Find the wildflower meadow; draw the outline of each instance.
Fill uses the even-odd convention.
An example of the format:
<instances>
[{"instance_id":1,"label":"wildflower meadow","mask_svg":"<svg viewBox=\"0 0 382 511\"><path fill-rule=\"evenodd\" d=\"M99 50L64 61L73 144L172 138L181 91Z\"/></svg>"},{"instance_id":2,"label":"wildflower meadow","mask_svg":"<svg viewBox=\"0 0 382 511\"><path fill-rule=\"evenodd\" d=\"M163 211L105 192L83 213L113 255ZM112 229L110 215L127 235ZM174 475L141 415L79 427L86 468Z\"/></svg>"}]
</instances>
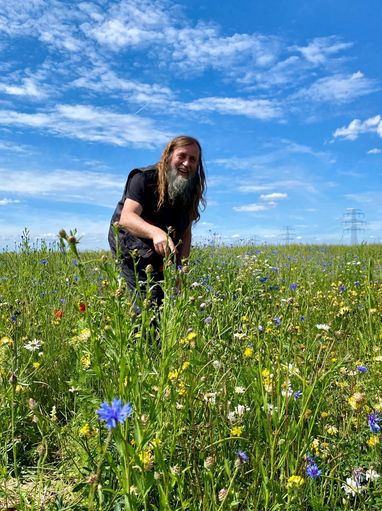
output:
<instances>
[{"instance_id":1,"label":"wildflower meadow","mask_svg":"<svg viewBox=\"0 0 382 511\"><path fill-rule=\"evenodd\" d=\"M176 268L169 260L165 266L165 301L159 310L150 306L150 268L145 292L133 304L115 261L108 253L82 251L75 234L64 235L57 244L31 243L26 233L18 250L0 253L0 509L9 510L300 510L382 510L381 456L382 400L382 258L380 246L216 246L195 247L188 265Z\"/></svg>"}]
</instances>

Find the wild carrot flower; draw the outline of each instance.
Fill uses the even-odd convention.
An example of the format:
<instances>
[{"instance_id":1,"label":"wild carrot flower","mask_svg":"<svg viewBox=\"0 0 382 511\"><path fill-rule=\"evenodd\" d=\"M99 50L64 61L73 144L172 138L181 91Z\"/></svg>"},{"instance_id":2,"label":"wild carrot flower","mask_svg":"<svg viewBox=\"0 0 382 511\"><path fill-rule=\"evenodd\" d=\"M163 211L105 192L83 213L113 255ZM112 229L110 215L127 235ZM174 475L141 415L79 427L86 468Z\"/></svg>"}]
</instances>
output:
<instances>
[{"instance_id":1,"label":"wild carrot flower","mask_svg":"<svg viewBox=\"0 0 382 511\"><path fill-rule=\"evenodd\" d=\"M116 427L118 423L124 423L127 418L131 416L133 410L131 403L123 404L121 399L114 398L111 404L109 404L106 402L102 403L96 413L99 415L100 420L106 421L106 425L109 430Z\"/></svg>"}]
</instances>

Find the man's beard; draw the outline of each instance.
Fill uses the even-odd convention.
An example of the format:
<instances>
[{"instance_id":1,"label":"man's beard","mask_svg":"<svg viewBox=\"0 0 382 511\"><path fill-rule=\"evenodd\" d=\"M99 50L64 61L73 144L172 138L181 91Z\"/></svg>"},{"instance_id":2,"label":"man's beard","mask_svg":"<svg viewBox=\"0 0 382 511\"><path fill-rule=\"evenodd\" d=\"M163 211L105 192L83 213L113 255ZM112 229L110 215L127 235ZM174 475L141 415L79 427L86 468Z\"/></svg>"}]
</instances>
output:
<instances>
[{"instance_id":1,"label":"man's beard","mask_svg":"<svg viewBox=\"0 0 382 511\"><path fill-rule=\"evenodd\" d=\"M169 166L166 173L167 177L168 193L169 200L172 204L179 203L185 206L189 206L194 198L196 191L197 175L184 177L184 176L178 174L177 168L173 166Z\"/></svg>"}]
</instances>

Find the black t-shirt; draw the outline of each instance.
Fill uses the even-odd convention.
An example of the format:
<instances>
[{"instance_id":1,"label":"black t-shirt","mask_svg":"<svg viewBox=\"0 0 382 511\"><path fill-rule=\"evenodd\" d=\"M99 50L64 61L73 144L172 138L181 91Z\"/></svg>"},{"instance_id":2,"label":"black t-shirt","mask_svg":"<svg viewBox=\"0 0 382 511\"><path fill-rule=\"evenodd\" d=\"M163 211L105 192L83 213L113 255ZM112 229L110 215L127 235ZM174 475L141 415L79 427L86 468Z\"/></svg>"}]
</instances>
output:
<instances>
[{"instance_id":1,"label":"black t-shirt","mask_svg":"<svg viewBox=\"0 0 382 511\"><path fill-rule=\"evenodd\" d=\"M155 165L141 169L135 169L130 172L125 187L122 198L118 203L111 220L111 224L109 232L109 243L114 256L116 253L116 241L112 226L114 223L119 221L125 200L128 198L137 202L142 206L142 212L141 217L146 221L160 228L165 232L169 232L176 246L182 238L190 222L190 217L189 213L185 211L183 206L179 204L171 204L167 199L158 211L157 206L157 168ZM118 235L122 258L127 261L131 259L130 254L131 250L137 249L143 264L152 264L155 266L161 265L162 259L159 255L155 253L152 241L150 239L137 237L120 228Z\"/></svg>"}]
</instances>

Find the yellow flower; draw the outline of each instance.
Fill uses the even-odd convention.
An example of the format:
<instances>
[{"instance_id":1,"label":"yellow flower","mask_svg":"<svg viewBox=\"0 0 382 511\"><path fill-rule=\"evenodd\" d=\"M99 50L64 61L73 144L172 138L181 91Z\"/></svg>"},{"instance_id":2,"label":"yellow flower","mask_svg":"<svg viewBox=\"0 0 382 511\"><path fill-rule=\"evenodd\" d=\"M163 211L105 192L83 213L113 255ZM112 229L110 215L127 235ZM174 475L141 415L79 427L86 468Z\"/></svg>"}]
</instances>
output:
<instances>
[{"instance_id":1,"label":"yellow flower","mask_svg":"<svg viewBox=\"0 0 382 511\"><path fill-rule=\"evenodd\" d=\"M371 447L373 447L380 443L379 437L376 435L372 435L367 441L367 445Z\"/></svg>"},{"instance_id":2,"label":"yellow flower","mask_svg":"<svg viewBox=\"0 0 382 511\"><path fill-rule=\"evenodd\" d=\"M5 336L0 339L0 347L5 346L12 346L13 344L13 340L10 338L6 336Z\"/></svg>"},{"instance_id":3,"label":"yellow flower","mask_svg":"<svg viewBox=\"0 0 382 511\"><path fill-rule=\"evenodd\" d=\"M91 336L91 334L90 329L86 328L81 330L78 336L78 339L83 342L87 341Z\"/></svg>"},{"instance_id":4,"label":"yellow flower","mask_svg":"<svg viewBox=\"0 0 382 511\"><path fill-rule=\"evenodd\" d=\"M33 364L32 364L34 368L34 369L38 369L41 365L40 362L33 362Z\"/></svg>"},{"instance_id":5,"label":"yellow flower","mask_svg":"<svg viewBox=\"0 0 382 511\"><path fill-rule=\"evenodd\" d=\"M188 361L184 361L186 362L183 362L181 370L182 372L186 370L190 365L190 362Z\"/></svg>"},{"instance_id":6,"label":"yellow flower","mask_svg":"<svg viewBox=\"0 0 382 511\"><path fill-rule=\"evenodd\" d=\"M327 425L325 428L325 429L329 435L334 436L338 433L338 428L333 425Z\"/></svg>"},{"instance_id":7,"label":"yellow flower","mask_svg":"<svg viewBox=\"0 0 382 511\"><path fill-rule=\"evenodd\" d=\"M143 452L139 453L139 458L143 465L144 470L147 471L152 470L154 462L154 457L151 449L145 449Z\"/></svg>"},{"instance_id":8,"label":"yellow flower","mask_svg":"<svg viewBox=\"0 0 382 511\"><path fill-rule=\"evenodd\" d=\"M89 354L85 354L81 357L80 361L84 368L87 369L90 367L91 363L90 355Z\"/></svg>"},{"instance_id":9,"label":"yellow flower","mask_svg":"<svg viewBox=\"0 0 382 511\"><path fill-rule=\"evenodd\" d=\"M248 347L244 350L243 354L245 358L251 358L253 357L253 353L254 351L252 347Z\"/></svg>"},{"instance_id":10,"label":"yellow flower","mask_svg":"<svg viewBox=\"0 0 382 511\"><path fill-rule=\"evenodd\" d=\"M325 418L329 417L330 413L325 411L321 413L321 418L325 419Z\"/></svg>"},{"instance_id":11,"label":"yellow flower","mask_svg":"<svg viewBox=\"0 0 382 511\"><path fill-rule=\"evenodd\" d=\"M88 439L93 437L96 436L97 432L97 430L93 428L87 423L85 423L79 430L79 435L80 437Z\"/></svg>"},{"instance_id":12,"label":"yellow flower","mask_svg":"<svg viewBox=\"0 0 382 511\"><path fill-rule=\"evenodd\" d=\"M292 488L296 488L301 487L304 483L304 478L300 476L296 475L293 475L288 478L287 487L288 489Z\"/></svg>"},{"instance_id":13,"label":"yellow flower","mask_svg":"<svg viewBox=\"0 0 382 511\"><path fill-rule=\"evenodd\" d=\"M230 431L230 435L234 437L240 437L242 433L244 428L241 426L233 426Z\"/></svg>"},{"instance_id":14,"label":"yellow flower","mask_svg":"<svg viewBox=\"0 0 382 511\"><path fill-rule=\"evenodd\" d=\"M171 371L170 371L168 375L168 379L171 381L175 381L179 378L180 374L178 369L176 369Z\"/></svg>"},{"instance_id":15,"label":"yellow flower","mask_svg":"<svg viewBox=\"0 0 382 511\"><path fill-rule=\"evenodd\" d=\"M364 394L360 393L361 392L356 392L350 397L349 397L347 401L350 406L353 410L359 410L362 406L363 402L365 398Z\"/></svg>"}]
</instances>

